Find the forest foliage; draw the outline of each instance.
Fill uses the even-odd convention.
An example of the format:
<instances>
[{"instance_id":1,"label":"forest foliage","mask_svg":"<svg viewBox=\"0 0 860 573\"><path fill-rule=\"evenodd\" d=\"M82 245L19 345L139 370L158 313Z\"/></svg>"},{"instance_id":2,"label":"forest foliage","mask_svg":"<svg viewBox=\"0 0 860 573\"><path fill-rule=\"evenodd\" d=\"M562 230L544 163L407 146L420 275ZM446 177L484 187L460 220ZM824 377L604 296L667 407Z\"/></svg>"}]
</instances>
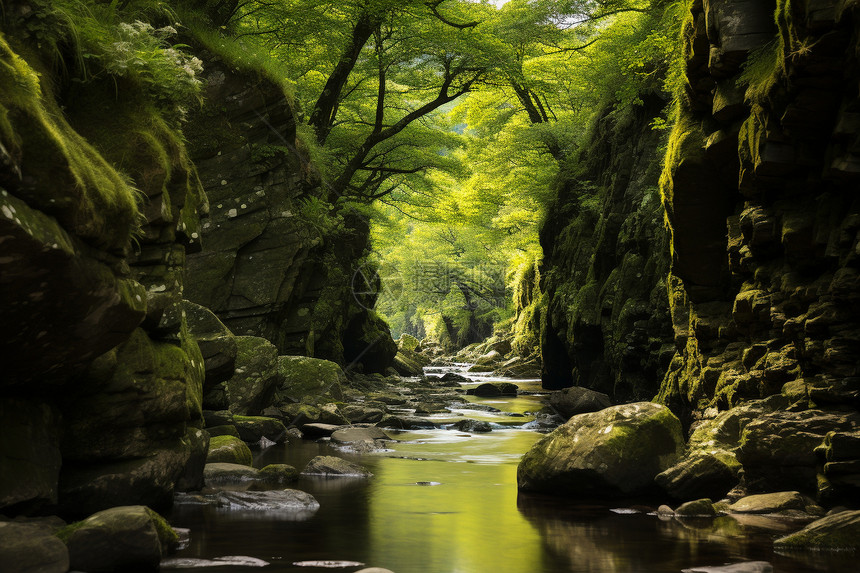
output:
<instances>
[{"instance_id":1,"label":"forest foliage","mask_svg":"<svg viewBox=\"0 0 860 573\"><path fill-rule=\"evenodd\" d=\"M37 9L14 17L51 50L77 50L78 69L71 72L79 82L94 74L128 79L168 111L178 127L187 109L199 101L201 63L187 52L180 38L189 38L236 65L250 66L280 84L295 104L302 144L312 154L323 181L321 193L307 199L306 211L325 235L336 233L348 211L370 221L374 256L385 286L377 310L397 333L431 336L452 346L468 343L490 334L494 326L513 325L516 312L534 301L523 300L521 280L538 281L541 252L536 235L559 180L577 176L578 160L597 116L611 113L621 117L652 94L667 100L667 115L653 119L656 130L671 122L669 103L683 77L676 48L686 0L335 0L185 0L169 3L152 0L32 0Z\"/></svg>"}]
</instances>

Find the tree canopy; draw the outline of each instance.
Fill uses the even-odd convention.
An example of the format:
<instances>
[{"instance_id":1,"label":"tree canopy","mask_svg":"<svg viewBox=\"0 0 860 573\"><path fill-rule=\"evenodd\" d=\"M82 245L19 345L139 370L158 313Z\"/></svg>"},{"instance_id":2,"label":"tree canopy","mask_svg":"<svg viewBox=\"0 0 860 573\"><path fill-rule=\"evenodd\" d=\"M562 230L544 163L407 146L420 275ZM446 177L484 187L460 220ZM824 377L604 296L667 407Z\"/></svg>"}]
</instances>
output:
<instances>
[{"instance_id":1,"label":"tree canopy","mask_svg":"<svg viewBox=\"0 0 860 573\"><path fill-rule=\"evenodd\" d=\"M360 204L372 206L372 241L391 284L377 307L398 333L427 334L461 344L486 335L493 324L510 319L514 311L509 295L525 269L534 268L541 255L536 233L559 174L574 176L577 157L597 114L612 112L620 117L638 104L643 94L666 98L672 80L673 42L677 36L678 14L686 3L663 0L510 0L499 7L487 0L226 0L210 2L224 29L250 45L260 46L280 62L291 83L306 145L313 147L323 170L324 192L319 200L335 211ZM666 118L655 118L655 128L663 127Z\"/></svg>"}]
</instances>

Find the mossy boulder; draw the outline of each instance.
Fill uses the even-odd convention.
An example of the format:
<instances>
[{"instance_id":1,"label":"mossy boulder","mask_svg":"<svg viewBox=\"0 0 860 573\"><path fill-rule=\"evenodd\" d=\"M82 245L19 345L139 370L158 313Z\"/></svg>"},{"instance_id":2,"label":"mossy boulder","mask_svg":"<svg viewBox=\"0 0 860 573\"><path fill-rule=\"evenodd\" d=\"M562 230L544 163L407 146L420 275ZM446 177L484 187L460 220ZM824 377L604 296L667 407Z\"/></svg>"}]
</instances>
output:
<instances>
[{"instance_id":1,"label":"mossy boulder","mask_svg":"<svg viewBox=\"0 0 860 573\"><path fill-rule=\"evenodd\" d=\"M416 338L406 333L402 333L400 337L396 342L397 343L398 351L404 351L415 352L419 345L420 345L420 341Z\"/></svg>"},{"instance_id":2,"label":"mossy boulder","mask_svg":"<svg viewBox=\"0 0 860 573\"><path fill-rule=\"evenodd\" d=\"M327 393L339 397L341 393L341 385L347 380L339 364L330 361L300 356L280 356L278 360L278 368L282 378L281 382L275 393L276 404L302 401L306 397L315 398Z\"/></svg>"},{"instance_id":3,"label":"mossy boulder","mask_svg":"<svg viewBox=\"0 0 860 573\"><path fill-rule=\"evenodd\" d=\"M654 476L675 464L683 452L684 442L681 423L666 407L648 402L641 402L607 408L599 412L577 415L538 442L525 455L518 466L517 477L519 489L530 491L537 491L572 497L615 497L646 493L654 488Z\"/></svg>"},{"instance_id":4,"label":"mossy boulder","mask_svg":"<svg viewBox=\"0 0 860 573\"><path fill-rule=\"evenodd\" d=\"M704 498L684 503L674 510L675 515L685 517L711 517L716 516L716 512L713 506L712 500L708 498Z\"/></svg>"},{"instance_id":5,"label":"mossy boulder","mask_svg":"<svg viewBox=\"0 0 860 573\"><path fill-rule=\"evenodd\" d=\"M207 459L207 465L213 463L230 463L249 466L252 464L252 453L246 444L240 439L227 435L210 438L209 449Z\"/></svg>"},{"instance_id":6,"label":"mossy boulder","mask_svg":"<svg viewBox=\"0 0 860 573\"><path fill-rule=\"evenodd\" d=\"M264 438L272 442L279 443L283 443L286 439L287 432L285 427L281 421L271 418L259 416L242 416L236 415L233 419L236 428L241 439L246 442L255 444L260 442Z\"/></svg>"},{"instance_id":7,"label":"mossy boulder","mask_svg":"<svg viewBox=\"0 0 860 573\"><path fill-rule=\"evenodd\" d=\"M236 367L233 375L225 384L226 395L230 411L236 414L247 415L257 415L273 402L276 389L280 387L283 380L279 365L277 348L266 339L248 336L238 336L236 340L237 348Z\"/></svg>"},{"instance_id":8,"label":"mossy boulder","mask_svg":"<svg viewBox=\"0 0 860 573\"><path fill-rule=\"evenodd\" d=\"M177 535L161 516L145 506L120 506L97 513L80 522L71 525L57 534L68 546L71 569L91 573L109 573L122 570L145 571L158 571L161 558L178 539Z\"/></svg>"},{"instance_id":9,"label":"mossy boulder","mask_svg":"<svg viewBox=\"0 0 860 573\"><path fill-rule=\"evenodd\" d=\"M205 370L205 386L211 386L225 381L231 378L234 372L236 358L238 352L236 338L232 333L211 310L186 300L182 302L181 306L187 317L189 331L193 335L197 342L204 360Z\"/></svg>"},{"instance_id":10,"label":"mossy boulder","mask_svg":"<svg viewBox=\"0 0 860 573\"><path fill-rule=\"evenodd\" d=\"M779 550L795 549L800 550L835 551L856 550L860 549L860 511L843 511L814 521L798 532L782 537L774 541L775 548Z\"/></svg>"}]
</instances>

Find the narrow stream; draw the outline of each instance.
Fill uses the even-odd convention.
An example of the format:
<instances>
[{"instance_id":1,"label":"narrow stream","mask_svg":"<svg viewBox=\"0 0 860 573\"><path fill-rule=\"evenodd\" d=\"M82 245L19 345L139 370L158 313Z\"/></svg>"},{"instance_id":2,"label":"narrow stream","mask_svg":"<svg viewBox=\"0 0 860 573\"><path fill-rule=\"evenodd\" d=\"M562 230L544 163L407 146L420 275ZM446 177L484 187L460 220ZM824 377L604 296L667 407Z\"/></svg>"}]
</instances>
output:
<instances>
[{"instance_id":1,"label":"narrow stream","mask_svg":"<svg viewBox=\"0 0 860 573\"><path fill-rule=\"evenodd\" d=\"M590 504L562 499L517 494L516 470L519 459L541 435L533 429L533 413L543 407L540 395L496 398L463 397L469 404L448 414L427 416L439 425L467 418L493 423L492 433L469 434L454 430L387 431L396 441L389 450L360 455L339 451L323 441L296 440L255 453L254 467L283 462L301 469L316 455L336 455L363 464L375 474L371 479L302 479L292 487L312 493L321 505L313 516L297 522L279 515L222 512L203 506L176 506L170 520L174 526L192 530L190 544L172 557L210 559L244 555L270 563L263 570L273 572L356 571L364 567L383 567L398 573L678 572L686 568L759 560L769 561L777 572L852 571L856 563L851 556L811 554L775 555L770 544L776 533L758 528L753 519L743 528L734 518L662 520L650 513L651 506ZM539 381L508 380L475 375L467 388L484 381L510 381L527 391L540 391ZM250 566L219 565L218 572L253 571ZM489 405L500 412L476 410ZM462 367L440 370L462 372ZM296 563L317 561L317 566Z\"/></svg>"}]
</instances>

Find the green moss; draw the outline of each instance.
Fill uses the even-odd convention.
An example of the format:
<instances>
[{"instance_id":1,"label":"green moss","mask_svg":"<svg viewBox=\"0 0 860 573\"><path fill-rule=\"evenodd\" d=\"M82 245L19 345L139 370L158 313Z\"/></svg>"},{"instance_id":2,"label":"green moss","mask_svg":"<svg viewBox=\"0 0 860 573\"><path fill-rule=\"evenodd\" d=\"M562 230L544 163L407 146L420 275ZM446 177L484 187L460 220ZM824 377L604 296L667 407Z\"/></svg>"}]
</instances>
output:
<instances>
[{"instance_id":1,"label":"green moss","mask_svg":"<svg viewBox=\"0 0 860 573\"><path fill-rule=\"evenodd\" d=\"M68 544L69 541L74 533L80 529L85 526L85 521L80 521L68 525L58 530L54 535L59 538L64 543Z\"/></svg>"},{"instance_id":2,"label":"green moss","mask_svg":"<svg viewBox=\"0 0 860 573\"><path fill-rule=\"evenodd\" d=\"M176 532L163 517L153 510L147 507L146 511L149 516L156 531L162 548L162 553L165 554L169 548L174 546L179 542L179 537Z\"/></svg>"},{"instance_id":3,"label":"green moss","mask_svg":"<svg viewBox=\"0 0 860 573\"><path fill-rule=\"evenodd\" d=\"M140 222L139 195L126 178L104 159L92 145L71 127L53 96L50 71L32 54L19 55L5 38L0 37L0 141L20 169L33 182L21 196L32 206L56 216L64 227L102 247L115 250L126 249Z\"/></svg>"},{"instance_id":4,"label":"green moss","mask_svg":"<svg viewBox=\"0 0 860 573\"><path fill-rule=\"evenodd\" d=\"M216 463L220 462L229 463L234 463L242 465L251 466L253 459L252 454L248 446L241 440L235 437L228 435L214 436L210 440L207 463Z\"/></svg>"},{"instance_id":5,"label":"green moss","mask_svg":"<svg viewBox=\"0 0 860 573\"><path fill-rule=\"evenodd\" d=\"M292 104L295 92L295 86L290 79L291 74L285 65L259 45L223 35L219 30L204 22L193 13L180 12L188 29L196 40L205 48L220 58L231 67L238 70L255 73L280 87L285 96Z\"/></svg>"}]
</instances>

